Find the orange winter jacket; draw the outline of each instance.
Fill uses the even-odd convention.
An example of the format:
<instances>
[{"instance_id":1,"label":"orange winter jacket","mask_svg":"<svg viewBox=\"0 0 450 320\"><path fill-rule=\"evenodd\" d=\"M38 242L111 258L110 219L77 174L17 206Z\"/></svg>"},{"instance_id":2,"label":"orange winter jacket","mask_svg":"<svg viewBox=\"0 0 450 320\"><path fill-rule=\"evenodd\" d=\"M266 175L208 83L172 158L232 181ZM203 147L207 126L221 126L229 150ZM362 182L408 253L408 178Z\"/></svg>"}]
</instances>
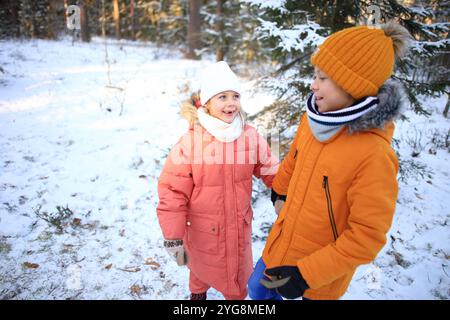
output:
<instances>
[{"instance_id":1,"label":"orange winter jacket","mask_svg":"<svg viewBox=\"0 0 450 320\"><path fill-rule=\"evenodd\" d=\"M311 289L306 290L304 296L311 299L337 299L344 294L358 265L370 263L386 243L386 235L392 222L398 191L396 176L398 171L398 161L390 144L394 129L393 123L387 119L382 128L370 128L349 134L348 127L344 127L328 141L319 142L312 134L306 114L302 118L289 152L280 165L272 187L276 193L287 196L286 201L270 232L263 254L263 260L268 268L284 265L296 265ZM390 110L384 116L391 118Z\"/></svg>"},{"instance_id":2,"label":"orange winter jacket","mask_svg":"<svg viewBox=\"0 0 450 320\"><path fill-rule=\"evenodd\" d=\"M234 142L226 143L220 142L202 127L197 125L187 132L172 149L166 161L158 182L159 203L157 209L158 218L165 239L184 239L184 245L188 253L188 267L199 279L226 295L237 295L245 291L253 266L251 233L252 211L251 205L252 183L252 176L260 177L268 187L271 187L274 176L278 168L278 158L270 154L270 148L265 139L260 136L252 126L245 125L243 134Z\"/></svg>"}]
</instances>

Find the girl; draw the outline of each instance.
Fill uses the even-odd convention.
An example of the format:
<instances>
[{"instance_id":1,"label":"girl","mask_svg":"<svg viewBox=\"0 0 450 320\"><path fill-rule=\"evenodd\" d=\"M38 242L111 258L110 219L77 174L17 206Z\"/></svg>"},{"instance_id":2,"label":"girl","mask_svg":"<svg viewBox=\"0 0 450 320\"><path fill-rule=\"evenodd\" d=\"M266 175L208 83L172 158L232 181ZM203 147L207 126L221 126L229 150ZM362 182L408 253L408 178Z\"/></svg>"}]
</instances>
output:
<instances>
[{"instance_id":1,"label":"girl","mask_svg":"<svg viewBox=\"0 0 450 320\"><path fill-rule=\"evenodd\" d=\"M236 76L225 62L221 61L208 67L205 71L201 80L200 100L194 95L191 103L183 103L181 113L190 123L190 128L172 149L166 161L158 182L159 203L157 207L157 214L164 238L164 245L179 265L187 265L190 270L189 285L192 300L205 300L208 288L213 287L223 294L226 299L244 299L247 295L247 283L252 271L251 225L252 219L252 210L250 205L252 188L252 175L261 178L267 187L271 187L273 177L278 168L278 159L272 156L267 142L258 134L254 128L246 124L240 101L240 86Z\"/></svg>"},{"instance_id":2,"label":"girl","mask_svg":"<svg viewBox=\"0 0 450 320\"><path fill-rule=\"evenodd\" d=\"M390 23L377 28L362 26L345 29L330 36L313 55L311 60L315 68L315 76L311 87L312 93L307 101L306 112L302 118L289 153L283 161L273 183L272 199L281 210L272 228L262 255L249 282L250 297L254 299L273 299L305 297L309 299L337 299L345 293L357 266L373 261L386 242L386 235L392 222L398 191L397 179L398 162L391 144L394 128L393 120L398 118L404 99L400 85L388 79L392 73L395 58L402 55L411 37L405 29L398 24Z\"/></svg>"}]
</instances>

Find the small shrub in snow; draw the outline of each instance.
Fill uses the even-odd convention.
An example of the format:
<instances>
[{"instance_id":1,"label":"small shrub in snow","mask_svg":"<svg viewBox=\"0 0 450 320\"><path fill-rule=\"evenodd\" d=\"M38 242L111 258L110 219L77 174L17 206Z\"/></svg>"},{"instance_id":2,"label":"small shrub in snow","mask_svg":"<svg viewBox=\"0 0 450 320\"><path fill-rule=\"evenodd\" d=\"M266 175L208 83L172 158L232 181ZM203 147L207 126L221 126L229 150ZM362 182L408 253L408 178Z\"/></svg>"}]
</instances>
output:
<instances>
[{"instance_id":1,"label":"small shrub in snow","mask_svg":"<svg viewBox=\"0 0 450 320\"><path fill-rule=\"evenodd\" d=\"M73 211L67 207L56 206L56 212L52 213L45 212L41 212L41 206L37 206L39 207L35 210L35 214L40 218L45 221L51 226L55 227L58 233L64 233L64 227L68 225L70 219L73 215Z\"/></svg>"},{"instance_id":2,"label":"small shrub in snow","mask_svg":"<svg viewBox=\"0 0 450 320\"><path fill-rule=\"evenodd\" d=\"M406 183L409 179L413 178L417 180L427 178L431 178L433 172L427 166L427 165L421 162L414 159L407 159L399 158L399 181Z\"/></svg>"},{"instance_id":3,"label":"small shrub in snow","mask_svg":"<svg viewBox=\"0 0 450 320\"><path fill-rule=\"evenodd\" d=\"M441 132L437 129L436 128L433 132L432 130L430 142L431 145L428 151L431 155L432 154L436 155L438 149L448 150L446 151L450 153L450 129L445 132Z\"/></svg>"}]
</instances>

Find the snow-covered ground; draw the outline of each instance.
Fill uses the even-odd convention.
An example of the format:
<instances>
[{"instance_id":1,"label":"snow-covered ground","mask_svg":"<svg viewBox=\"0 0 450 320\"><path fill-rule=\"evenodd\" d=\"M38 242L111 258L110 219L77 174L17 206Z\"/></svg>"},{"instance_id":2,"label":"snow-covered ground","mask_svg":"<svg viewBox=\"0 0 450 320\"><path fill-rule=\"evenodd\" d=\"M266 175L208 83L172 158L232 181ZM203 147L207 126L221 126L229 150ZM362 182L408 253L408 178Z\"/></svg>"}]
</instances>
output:
<instances>
[{"instance_id":1,"label":"snow-covered ground","mask_svg":"<svg viewBox=\"0 0 450 320\"><path fill-rule=\"evenodd\" d=\"M0 299L185 299L189 296L187 268L178 268L162 248L162 237L155 213L157 202L156 182L168 151L188 127L178 114L179 102L188 95L202 66L211 61L185 61L179 53L140 43L108 42L108 55L111 65L109 84L102 39L94 39L92 43L84 44L68 41L0 41L0 182ZM443 97L427 100L427 108L433 115L428 119L410 114L410 122L399 122L396 137L399 141L401 153L409 160L413 143L423 151L414 159L427 164L430 174L401 183L397 211L387 244L374 263L359 268L344 299L450 299L450 236L449 229L450 207L449 150L426 143L435 132L446 135L450 122L440 115L447 100ZM254 206L254 260L258 258L265 244L261 239L275 217L270 201L266 196L260 196ZM243 107L250 113L255 113L272 100L269 94L243 97ZM210 290L209 299L223 299L217 291ZM251 90L251 81L245 87Z\"/></svg>"}]
</instances>

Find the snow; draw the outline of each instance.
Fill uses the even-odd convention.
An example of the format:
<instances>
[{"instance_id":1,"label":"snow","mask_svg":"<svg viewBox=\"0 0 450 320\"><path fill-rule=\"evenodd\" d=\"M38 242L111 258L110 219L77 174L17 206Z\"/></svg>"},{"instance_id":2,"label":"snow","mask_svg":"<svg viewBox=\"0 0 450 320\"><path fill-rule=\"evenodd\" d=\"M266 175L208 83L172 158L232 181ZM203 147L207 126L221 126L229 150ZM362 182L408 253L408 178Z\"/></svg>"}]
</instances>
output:
<instances>
[{"instance_id":1,"label":"snow","mask_svg":"<svg viewBox=\"0 0 450 320\"><path fill-rule=\"evenodd\" d=\"M261 18L258 18L260 25L255 31L260 39L273 37L277 38L277 47L286 52L290 52L294 50L298 50L302 52L309 46L315 47L326 39L317 33L323 28L320 25L309 19L307 12L302 12L305 16L306 20L304 23L292 25L287 29L280 26L276 23L272 21L268 21ZM280 14L289 13L285 6L287 1L283 0L272 0L268 1L256 0L244 0L243 2L250 6L255 6L261 9L269 9L279 11ZM301 12L296 12L297 16Z\"/></svg>"},{"instance_id":2,"label":"snow","mask_svg":"<svg viewBox=\"0 0 450 320\"><path fill-rule=\"evenodd\" d=\"M322 28L319 25L309 20L306 24L301 24L295 25L288 29L284 29L278 26L277 23L259 18L260 26L256 30L257 34L261 34L260 38L273 37L278 38L277 46L284 51L289 52L293 50L298 50L302 52L309 46L315 46L323 42L325 38L316 33Z\"/></svg>"},{"instance_id":3,"label":"snow","mask_svg":"<svg viewBox=\"0 0 450 320\"><path fill-rule=\"evenodd\" d=\"M277 10L281 12L279 13L283 13L287 12L286 7L285 9L286 0L243 0L242 3L246 3L250 5L254 5L259 7L262 9L268 9Z\"/></svg>"},{"instance_id":4,"label":"snow","mask_svg":"<svg viewBox=\"0 0 450 320\"><path fill-rule=\"evenodd\" d=\"M108 53L111 64L111 84L108 80L103 41L96 37L90 44L72 43L68 39L56 42L39 40L0 42L0 65L3 70L0 81L0 299L185 299L189 296L187 267L177 267L162 248L162 237L155 211L158 200L156 182L169 149L187 129L187 124L178 115L179 104L197 84L195 80L203 66L210 62L185 60L176 50L163 49L144 43L108 41ZM450 205L449 152L440 146L430 153L430 139L436 131L445 136L450 122L441 115L446 99L441 97L425 101L432 117L426 119L409 113L410 122L398 122L396 137L400 142L400 152L408 157L412 150L410 136L417 127L420 154L414 159L427 164L431 173L424 178L411 179L401 183L397 210L386 246L373 263L359 268L344 299L450 299L449 262L450 251L449 230ZM255 263L261 254L267 229L276 218L269 199L263 192L254 203L253 252ZM253 114L274 100L270 93L251 94L254 82L243 79L245 92L241 102L248 113ZM68 215L62 222L60 229L44 220L62 216L64 212ZM209 299L222 299L221 293L210 289Z\"/></svg>"}]
</instances>

